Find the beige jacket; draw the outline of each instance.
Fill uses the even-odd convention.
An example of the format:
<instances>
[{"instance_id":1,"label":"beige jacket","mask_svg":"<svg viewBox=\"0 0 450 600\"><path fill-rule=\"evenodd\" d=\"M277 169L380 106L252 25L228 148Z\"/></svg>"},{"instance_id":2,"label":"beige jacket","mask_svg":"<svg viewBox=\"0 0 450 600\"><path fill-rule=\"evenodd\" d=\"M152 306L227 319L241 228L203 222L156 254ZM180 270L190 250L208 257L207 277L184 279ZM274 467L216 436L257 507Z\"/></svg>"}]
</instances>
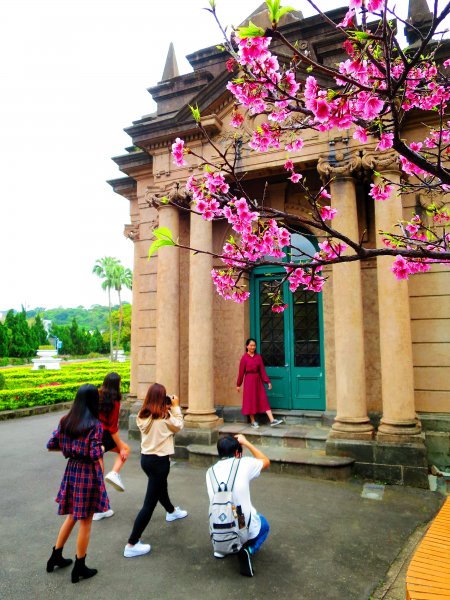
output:
<instances>
[{"instance_id":1,"label":"beige jacket","mask_svg":"<svg viewBox=\"0 0 450 600\"><path fill-rule=\"evenodd\" d=\"M143 419L138 416L136 421L141 433L141 453L146 455L153 454L160 456L165 456L174 454L174 434L183 429L184 424L183 417L180 407L172 407L169 411L169 417L166 419L153 419L150 417Z\"/></svg>"}]
</instances>

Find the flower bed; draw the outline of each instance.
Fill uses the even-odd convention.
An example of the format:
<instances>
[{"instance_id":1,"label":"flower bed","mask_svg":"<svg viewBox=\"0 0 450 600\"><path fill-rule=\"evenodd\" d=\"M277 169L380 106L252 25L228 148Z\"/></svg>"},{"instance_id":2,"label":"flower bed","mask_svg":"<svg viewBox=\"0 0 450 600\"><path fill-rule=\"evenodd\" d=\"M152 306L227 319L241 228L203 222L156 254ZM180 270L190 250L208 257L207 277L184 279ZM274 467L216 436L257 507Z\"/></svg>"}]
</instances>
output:
<instances>
[{"instance_id":1,"label":"flower bed","mask_svg":"<svg viewBox=\"0 0 450 600\"><path fill-rule=\"evenodd\" d=\"M125 393L129 391L130 377L130 364L112 363L108 361L94 361L89 363L74 363L62 366L62 370L57 372L45 371L31 371L31 368L7 369L2 372L5 377L6 388L0 391L0 411L66 402L72 400L79 386L85 383L90 383L99 387L102 383L106 374L112 371L119 373L122 379L121 390Z\"/></svg>"}]
</instances>

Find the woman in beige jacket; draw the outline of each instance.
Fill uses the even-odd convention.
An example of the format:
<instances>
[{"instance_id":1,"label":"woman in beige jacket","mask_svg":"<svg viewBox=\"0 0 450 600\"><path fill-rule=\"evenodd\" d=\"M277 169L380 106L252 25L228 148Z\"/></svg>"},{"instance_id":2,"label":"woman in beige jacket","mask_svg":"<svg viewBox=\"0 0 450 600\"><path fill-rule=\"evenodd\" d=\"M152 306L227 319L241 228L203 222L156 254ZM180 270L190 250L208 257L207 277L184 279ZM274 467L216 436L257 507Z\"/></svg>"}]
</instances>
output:
<instances>
[{"instance_id":1,"label":"woman in beige jacket","mask_svg":"<svg viewBox=\"0 0 450 600\"><path fill-rule=\"evenodd\" d=\"M143 505L137 516L130 536L124 550L124 557L134 557L149 553L151 549L150 544L144 544L140 542L140 537L149 523L158 500L167 511L166 521L170 522L187 516L187 511L174 507L170 500L168 493L167 479L170 471L170 463L169 456L174 453L174 435L184 427L183 418L179 404L179 399L175 396L168 397L164 386L154 383L149 389L137 419L137 424L141 432L141 466L148 478L147 490Z\"/></svg>"}]
</instances>

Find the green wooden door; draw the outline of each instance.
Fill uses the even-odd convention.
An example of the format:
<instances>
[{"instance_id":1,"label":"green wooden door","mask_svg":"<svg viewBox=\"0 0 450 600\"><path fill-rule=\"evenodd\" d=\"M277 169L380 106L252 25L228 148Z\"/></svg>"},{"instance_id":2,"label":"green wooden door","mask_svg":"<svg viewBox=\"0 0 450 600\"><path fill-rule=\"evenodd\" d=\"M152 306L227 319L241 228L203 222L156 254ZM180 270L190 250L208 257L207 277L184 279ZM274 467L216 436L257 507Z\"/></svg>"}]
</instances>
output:
<instances>
[{"instance_id":1,"label":"green wooden door","mask_svg":"<svg viewBox=\"0 0 450 600\"><path fill-rule=\"evenodd\" d=\"M270 290L266 284L277 281L276 272L283 273L284 269L271 268L271 274L258 273L258 268L253 272L251 284L252 290L251 299L251 331L257 342L258 350L262 355L268 376L271 380L273 388L268 394L270 403L272 408L304 410L325 410L325 388L323 338L323 318L321 294L299 290L292 294L286 281L283 285L283 296L289 307L282 313L274 313L271 309Z\"/></svg>"}]
</instances>

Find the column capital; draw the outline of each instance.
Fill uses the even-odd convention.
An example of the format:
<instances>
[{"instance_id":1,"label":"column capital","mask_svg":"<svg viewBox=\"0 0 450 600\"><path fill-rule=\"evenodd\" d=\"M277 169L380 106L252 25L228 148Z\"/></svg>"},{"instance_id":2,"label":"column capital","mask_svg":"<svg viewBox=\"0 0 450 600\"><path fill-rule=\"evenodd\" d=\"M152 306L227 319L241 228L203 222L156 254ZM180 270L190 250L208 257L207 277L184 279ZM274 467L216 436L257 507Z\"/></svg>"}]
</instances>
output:
<instances>
[{"instance_id":1,"label":"column capital","mask_svg":"<svg viewBox=\"0 0 450 600\"><path fill-rule=\"evenodd\" d=\"M139 240L140 233L139 230L139 222L129 224L125 224L124 229L124 236L134 242Z\"/></svg>"},{"instance_id":2,"label":"column capital","mask_svg":"<svg viewBox=\"0 0 450 600\"><path fill-rule=\"evenodd\" d=\"M374 150L364 151L362 158L362 165L364 169L377 171L381 173L392 172L400 172L399 160L399 156L397 152L393 150L384 151L382 152Z\"/></svg>"},{"instance_id":3,"label":"column capital","mask_svg":"<svg viewBox=\"0 0 450 600\"><path fill-rule=\"evenodd\" d=\"M327 181L333 178L340 179L352 177L352 173L359 170L361 166L361 158L357 152L349 152L337 151L331 155L330 153L320 156L317 167L319 174L323 181Z\"/></svg>"}]
</instances>

